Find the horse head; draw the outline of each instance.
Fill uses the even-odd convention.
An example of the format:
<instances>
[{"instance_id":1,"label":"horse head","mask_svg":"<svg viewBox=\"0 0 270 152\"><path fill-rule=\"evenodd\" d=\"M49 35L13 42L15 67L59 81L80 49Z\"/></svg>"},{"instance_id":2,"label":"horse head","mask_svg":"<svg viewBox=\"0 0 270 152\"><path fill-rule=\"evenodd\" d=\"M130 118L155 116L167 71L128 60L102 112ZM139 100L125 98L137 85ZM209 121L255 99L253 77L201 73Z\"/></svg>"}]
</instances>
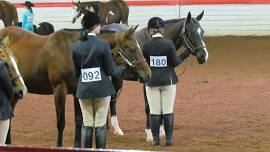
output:
<instances>
[{"instance_id":1,"label":"horse head","mask_svg":"<svg viewBox=\"0 0 270 152\"><path fill-rule=\"evenodd\" d=\"M93 7L89 7L86 5L82 5L79 0L76 4L73 0L72 1L72 2L74 6L72 8L72 17L73 15L72 19L72 23L75 23L78 18L81 18L79 17L83 14L85 14L90 11L91 12L96 12Z\"/></svg>"},{"instance_id":2,"label":"horse head","mask_svg":"<svg viewBox=\"0 0 270 152\"><path fill-rule=\"evenodd\" d=\"M12 84L16 92L16 95L20 95L19 96L15 98L21 98L26 94L27 90L27 88L19 71L18 68L15 58L15 57L12 52L10 48L7 46L9 37L7 37L2 41L0 41L0 59L2 59L5 63L10 77L12 82Z\"/></svg>"},{"instance_id":3,"label":"horse head","mask_svg":"<svg viewBox=\"0 0 270 152\"><path fill-rule=\"evenodd\" d=\"M199 22L203 16L204 12L203 10L196 18L193 18L192 19L190 11L187 16L187 17L184 21L181 33L180 33L183 40L186 48L190 49L191 53L196 57L199 64L202 64L206 62L208 58L208 52L205 44L203 40L204 35L204 31Z\"/></svg>"},{"instance_id":4,"label":"horse head","mask_svg":"<svg viewBox=\"0 0 270 152\"><path fill-rule=\"evenodd\" d=\"M133 28L133 27L125 31L121 32L117 32L115 35L116 47L114 52L121 57L122 60L131 67L134 68L138 75L140 82L146 83L150 78L151 76L151 70L146 61L144 57L141 49L137 41L134 37L133 34L137 28L138 26L138 25Z\"/></svg>"}]
</instances>

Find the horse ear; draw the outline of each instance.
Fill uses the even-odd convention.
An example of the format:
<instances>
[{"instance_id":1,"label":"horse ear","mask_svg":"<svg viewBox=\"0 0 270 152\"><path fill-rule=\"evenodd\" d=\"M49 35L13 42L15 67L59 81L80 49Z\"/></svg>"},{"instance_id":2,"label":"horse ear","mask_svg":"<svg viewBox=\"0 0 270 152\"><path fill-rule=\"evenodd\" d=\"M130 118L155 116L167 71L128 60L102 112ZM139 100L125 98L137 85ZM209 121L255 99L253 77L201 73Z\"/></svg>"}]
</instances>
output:
<instances>
[{"instance_id":1,"label":"horse ear","mask_svg":"<svg viewBox=\"0 0 270 152\"><path fill-rule=\"evenodd\" d=\"M73 5L74 5L78 7L80 2L79 0L77 3L72 0Z\"/></svg>"},{"instance_id":2,"label":"horse ear","mask_svg":"<svg viewBox=\"0 0 270 152\"><path fill-rule=\"evenodd\" d=\"M186 18L187 22L189 22L191 18L191 13L189 12L187 16L187 20Z\"/></svg>"},{"instance_id":3,"label":"horse ear","mask_svg":"<svg viewBox=\"0 0 270 152\"><path fill-rule=\"evenodd\" d=\"M196 18L199 22L202 18L204 14L204 10L196 17Z\"/></svg>"},{"instance_id":4,"label":"horse ear","mask_svg":"<svg viewBox=\"0 0 270 152\"><path fill-rule=\"evenodd\" d=\"M133 35L133 34L137 28L138 26L137 24L133 29L133 26L129 29L127 34L130 36Z\"/></svg>"}]
</instances>

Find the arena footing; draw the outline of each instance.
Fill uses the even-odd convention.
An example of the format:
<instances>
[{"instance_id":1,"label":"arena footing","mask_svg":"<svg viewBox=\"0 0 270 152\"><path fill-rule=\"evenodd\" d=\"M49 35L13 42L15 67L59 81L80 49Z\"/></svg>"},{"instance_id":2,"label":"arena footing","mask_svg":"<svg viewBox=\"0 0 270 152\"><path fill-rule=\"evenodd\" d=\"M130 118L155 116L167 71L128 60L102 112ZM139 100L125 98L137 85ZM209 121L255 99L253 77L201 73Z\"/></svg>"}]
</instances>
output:
<instances>
[{"instance_id":1,"label":"arena footing","mask_svg":"<svg viewBox=\"0 0 270 152\"><path fill-rule=\"evenodd\" d=\"M0 152L145 152L147 151L135 150L129 150L111 149L87 149L66 147L62 148L58 148L54 147L50 148L32 147L13 146L6 146L0 145Z\"/></svg>"}]
</instances>

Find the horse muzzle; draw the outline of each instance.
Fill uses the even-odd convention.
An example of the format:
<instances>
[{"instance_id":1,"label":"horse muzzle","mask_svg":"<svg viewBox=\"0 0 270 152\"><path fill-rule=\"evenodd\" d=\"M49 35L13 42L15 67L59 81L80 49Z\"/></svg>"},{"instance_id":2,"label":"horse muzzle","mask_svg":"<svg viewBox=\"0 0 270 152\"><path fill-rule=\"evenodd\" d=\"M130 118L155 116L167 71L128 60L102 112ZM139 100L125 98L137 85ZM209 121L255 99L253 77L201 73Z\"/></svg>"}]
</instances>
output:
<instances>
[{"instance_id":1,"label":"horse muzzle","mask_svg":"<svg viewBox=\"0 0 270 152\"><path fill-rule=\"evenodd\" d=\"M195 55L199 64L202 64L207 62L208 58L208 52L206 48L203 48L199 50Z\"/></svg>"}]
</instances>

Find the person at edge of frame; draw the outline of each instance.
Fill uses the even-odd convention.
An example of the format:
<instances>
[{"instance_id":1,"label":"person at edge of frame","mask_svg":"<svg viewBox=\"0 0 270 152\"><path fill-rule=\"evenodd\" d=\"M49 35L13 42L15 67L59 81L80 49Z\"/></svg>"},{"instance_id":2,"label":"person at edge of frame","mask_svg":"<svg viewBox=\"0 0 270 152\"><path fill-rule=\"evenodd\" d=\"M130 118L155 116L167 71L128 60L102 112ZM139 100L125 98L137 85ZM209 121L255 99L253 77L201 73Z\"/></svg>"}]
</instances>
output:
<instances>
[{"instance_id":1,"label":"person at edge of frame","mask_svg":"<svg viewBox=\"0 0 270 152\"><path fill-rule=\"evenodd\" d=\"M122 77L123 72L128 68L124 65L115 66L111 53L109 43L96 37L96 35L100 33L101 26L99 17L94 12L89 12L83 16L82 23L81 40L73 45L73 58L75 66L76 73L78 80L76 96L79 98L79 101L82 112L83 119L82 138L82 147L87 148L92 148L92 141L93 132L95 132L95 138L96 148L106 148L106 141L107 131L106 127L107 115L110 103L111 95L116 93L110 80L109 76L112 75Z\"/></svg>"}]
</instances>

